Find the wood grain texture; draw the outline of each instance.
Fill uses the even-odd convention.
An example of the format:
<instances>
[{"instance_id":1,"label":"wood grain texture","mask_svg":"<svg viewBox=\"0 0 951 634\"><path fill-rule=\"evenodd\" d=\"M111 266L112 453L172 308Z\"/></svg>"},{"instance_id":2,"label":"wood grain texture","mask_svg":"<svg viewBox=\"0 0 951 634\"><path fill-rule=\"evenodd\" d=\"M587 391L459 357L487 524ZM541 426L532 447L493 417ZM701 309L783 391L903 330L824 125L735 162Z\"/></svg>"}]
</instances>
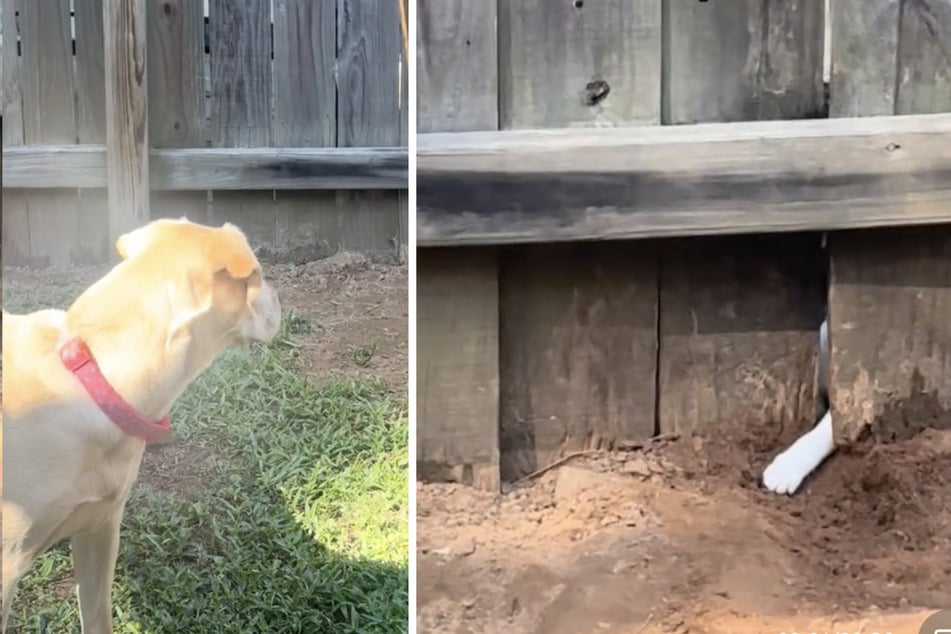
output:
<instances>
[{"instance_id":1,"label":"wood grain texture","mask_svg":"<svg viewBox=\"0 0 951 634\"><path fill-rule=\"evenodd\" d=\"M188 0L165 0L148 3L148 64L150 108L149 113L149 132L152 145L157 148L170 148L205 147L209 138L205 119L204 68L204 19L201 3Z\"/></svg>"},{"instance_id":2,"label":"wood grain texture","mask_svg":"<svg viewBox=\"0 0 951 634\"><path fill-rule=\"evenodd\" d=\"M77 130L79 143L105 143L106 138L105 119L105 100L103 6L103 0L74 0L75 6L76 56L75 54L77 90Z\"/></svg>"},{"instance_id":3,"label":"wood grain texture","mask_svg":"<svg viewBox=\"0 0 951 634\"><path fill-rule=\"evenodd\" d=\"M252 148L214 148L186 149L154 149L151 154L152 187L158 190L226 189L231 190L275 189L404 189L408 182L408 159L406 148ZM29 188L47 187L52 183L62 187L104 187L106 182L106 151L104 146L54 146L32 145L8 149L3 156L3 168L8 187Z\"/></svg>"},{"instance_id":4,"label":"wood grain texture","mask_svg":"<svg viewBox=\"0 0 951 634\"><path fill-rule=\"evenodd\" d=\"M664 0L665 66L663 94L665 123L680 124L713 121L738 121L772 119L794 119L819 116L823 109L822 58L824 27L823 0L802 0L795 2L780 0L739 0L728 2L707 2Z\"/></svg>"},{"instance_id":5,"label":"wood grain texture","mask_svg":"<svg viewBox=\"0 0 951 634\"><path fill-rule=\"evenodd\" d=\"M657 339L657 273L656 250L650 245L633 248L629 243L531 246L503 251L500 279L500 456L502 481L513 481L555 461L565 453L586 449L610 448L620 441L645 440L654 434Z\"/></svg>"},{"instance_id":6,"label":"wood grain texture","mask_svg":"<svg viewBox=\"0 0 951 634\"><path fill-rule=\"evenodd\" d=\"M337 144L342 147L381 146L397 146L401 143L400 78L399 62L401 47L399 8L395 1L379 3L374 0L337 0L337 58L338 78L337 109ZM367 245L387 245L386 252L394 256L398 253L400 201L398 191L382 194L339 191L336 197L336 207L347 216L346 232L340 235L340 248L348 248L354 238Z\"/></svg>"},{"instance_id":7,"label":"wood grain texture","mask_svg":"<svg viewBox=\"0 0 951 634\"><path fill-rule=\"evenodd\" d=\"M146 47L146 0L129 0L128 2L110 3L104 13L107 153L106 167L109 211L109 241L113 245L120 235L146 224L150 221L149 202L150 183L149 164L148 98Z\"/></svg>"},{"instance_id":8,"label":"wood grain texture","mask_svg":"<svg viewBox=\"0 0 951 634\"><path fill-rule=\"evenodd\" d=\"M618 125L660 122L661 35L661 6L656 0L606 0L584 3L560 2L554 3L543 0L512 0L499 3L499 91L501 128L539 128L581 125Z\"/></svg>"},{"instance_id":9,"label":"wood grain texture","mask_svg":"<svg viewBox=\"0 0 951 634\"><path fill-rule=\"evenodd\" d=\"M75 144L77 140L75 113L73 62L71 50L70 13L68 0L38 0L19 3L22 57L21 62L21 83L23 102L24 142L28 144L41 143Z\"/></svg>"},{"instance_id":10,"label":"wood grain texture","mask_svg":"<svg viewBox=\"0 0 951 634\"><path fill-rule=\"evenodd\" d=\"M499 491L498 417L499 413L498 346L498 277L496 256L489 251L426 249L417 254L418 285L417 308L417 474L421 480L462 482L489 491Z\"/></svg>"},{"instance_id":11,"label":"wood grain texture","mask_svg":"<svg viewBox=\"0 0 951 634\"><path fill-rule=\"evenodd\" d=\"M951 3L946 0L913 0L903 5L898 55L896 114L951 112Z\"/></svg>"},{"instance_id":12,"label":"wood grain texture","mask_svg":"<svg viewBox=\"0 0 951 634\"><path fill-rule=\"evenodd\" d=\"M35 2L20 2L21 68L24 144L56 143L75 144L77 139L74 69L70 28L69 2L65 0L39 0ZM78 196L75 190L36 189L26 197L28 236L26 245L27 261L36 265L70 266L70 247L75 238L75 228L79 222ZM46 185L57 184L55 176Z\"/></svg>"},{"instance_id":13,"label":"wood grain texture","mask_svg":"<svg viewBox=\"0 0 951 634\"><path fill-rule=\"evenodd\" d=\"M830 115L836 117L845 117L895 114L899 39L902 0L833 0L831 4L832 38L832 66Z\"/></svg>"},{"instance_id":14,"label":"wood grain texture","mask_svg":"<svg viewBox=\"0 0 951 634\"><path fill-rule=\"evenodd\" d=\"M419 135L417 153L417 237L419 245L488 244L826 229L951 221L951 114L918 116L632 128L611 130L572 130Z\"/></svg>"},{"instance_id":15,"label":"wood grain texture","mask_svg":"<svg viewBox=\"0 0 951 634\"><path fill-rule=\"evenodd\" d=\"M43 263L32 261L30 253L29 224L27 202L27 193L21 190L11 189L4 187L2 191L2 244L1 248L3 266L33 266Z\"/></svg>"},{"instance_id":16,"label":"wood grain texture","mask_svg":"<svg viewBox=\"0 0 951 634\"><path fill-rule=\"evenodd\" d=\"M76 43L75 65L77 85L77 134L79 143L106 144L103 9L103 0L74 0ZM109 239L109 211L107 191L103 188L78 190L78 223L70 247L72 263L86 265L107 261L113 249Z\"/></svg>"},{"instance_id":17,"label":"wood grain texture","mask_svg":"<svg viewBox=\"0 0 951 634\"><path fill-rule=\"evenodd\" d=\"M271 113L270 0L247 0L243 3L226 0L209 0L209 18L211 74L211 142L214 147L253 147L270 145Z\"/></svg>"},{"instance_id":18,"label":"wood grain texture","mask_svg":"<svg viewBox=\"0 0 951 634\"><path fill-rule=\"evenodd\" d=\"M4 147L23 144L23 122L21 84L20 80L21 60L17 53L17 25L16 12L18 8L19 0L1 0L0 5L0 28L2 28L2 78L0 78L0 108L2 108L2 146Z\"/></svg>"},{"instance_id":19,"label":"wood grain texture","mask_svg":"<svg viewBox=\"0 0 951 634\"><path fill-rule=\"evenodd\" d=\"M416 8L417 28L417 131L422 132L456 132L476 130L494 130L498 128L498 72L497 3L474 3L468 0L441 0L418 3Z\"/></svg>"},{"instance_id":20,"label":"wood grain texture","mask_svg":"<svg viewBox=\"0 0 951 634\"><path fill-rule=\"evenodd\" d=\"M311 147L334 146L336 138L336 92L334 72L336 63L336 10L333 2L312 2L308 0L276 0L274 4L274 108L273 141L276 146Z\"/></svg>"},{"instance_id":21,"label":"wood grain texture","mask_svg":"<svg viewBox=\"0 0 951 634\"><path fill-rule=\"evenodd\" d=\"M817 412L818 330L824 316L825 268L820 239L815 233L790 236L747 236L731 238L705 238L666 242L660 278L660 328L658 425L661 432L686 434L714 430L719 434L742 432L743 436L762 439L771 447L778 442L790 442L815 424ZM767 433L749 433L752 426Z\"/></svg>"},{"instance_id":22,"label":"wood grain texture","mask_svg":"<svg viewBox=\"0 0 951 634\"><path fill-rule=\"evenodd\" d=\"M832 355L830 393L838 445L855 441L869 425L875 425L880 437L917 431L926 426L951 426L951 286L951 228L907 228L830 234L829 244L832 255L832 282L830 296L830 339Z\"/></svg>"}]
</instances>

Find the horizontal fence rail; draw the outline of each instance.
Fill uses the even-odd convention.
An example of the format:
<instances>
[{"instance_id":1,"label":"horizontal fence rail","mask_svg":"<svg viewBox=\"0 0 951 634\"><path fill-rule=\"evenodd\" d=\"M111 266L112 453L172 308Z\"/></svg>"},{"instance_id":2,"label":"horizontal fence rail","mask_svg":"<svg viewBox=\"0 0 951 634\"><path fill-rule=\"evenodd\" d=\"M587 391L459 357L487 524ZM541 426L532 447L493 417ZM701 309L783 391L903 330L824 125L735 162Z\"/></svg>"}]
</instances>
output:
<instances>
[{"instance_id":1,"label":"horizontal fence rail","mask_svg":"<svg viewBox=\"0 0 951 634\"><path fill-rule=\"evenodd\" d=\"M221 190L296 190L300 189L355 190L392 190L408 188L408 149L399 147L305 148L262 148L154 149L150 152L151 186L152 190L179 191L210 189ZM97 188L106 186L106 147L95 145L50 146L32 145L4 148L2 160L4 186L8 188Z\"/></svg>"},{"instance_id":2,"label":"horizontal fence rail","mask_svg":"<svg viewBox=\"0 0 951 634\"><path fill-rule=\"evenodd\" d=\"M763 121L683 126L420 134L417 163L417 233L419 246L477 245L815 230L951 222L951 114L792 121Z\"/></svg>"}]
</instances>

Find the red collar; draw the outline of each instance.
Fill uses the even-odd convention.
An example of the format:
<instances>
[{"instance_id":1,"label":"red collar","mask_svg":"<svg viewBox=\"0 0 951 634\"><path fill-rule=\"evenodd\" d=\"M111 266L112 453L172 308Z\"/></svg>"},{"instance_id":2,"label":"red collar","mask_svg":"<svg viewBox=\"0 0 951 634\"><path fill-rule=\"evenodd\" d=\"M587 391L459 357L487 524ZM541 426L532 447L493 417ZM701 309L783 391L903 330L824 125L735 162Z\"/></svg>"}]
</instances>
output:
<instances>
[{"instance_id":1,"label":"red collar","mask_svg":"<svg viewBox=\"0 0 951 634\"><path fill-rule=\"evenodd\" d=\"M60 357L65 367L73 373L105 415L125 433L148 442L158 439L170 430L170 416L157 421L142 416L115 391L102 374L99 367L87 345L79 337L69 341L60 351Z\"/></svg>"}]
</instances>

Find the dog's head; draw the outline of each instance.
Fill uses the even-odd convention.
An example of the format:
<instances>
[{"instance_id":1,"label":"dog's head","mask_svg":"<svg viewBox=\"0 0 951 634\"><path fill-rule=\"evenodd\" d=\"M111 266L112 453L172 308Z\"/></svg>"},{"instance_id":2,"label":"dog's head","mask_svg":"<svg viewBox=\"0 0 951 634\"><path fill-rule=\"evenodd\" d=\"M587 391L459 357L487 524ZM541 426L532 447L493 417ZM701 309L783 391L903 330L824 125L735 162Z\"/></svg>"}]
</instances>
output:
<instances>
[{"instance_id":1,"label":"dog's head","mask_svg":"<svg viewBox=\"0 0 951 634\"><path fill-rule=\"evenodd\" d=\"M167 279L167 294L173 320L169 330L169 341L186 332L192 338L218 340L223 337L230 343L269 340L279 331L281 316L280 304L276 293L263 277L262 269L243 232L231 223L216 228L197 224L183 218L179 220L161 219L119 237L116 246L119 255L129 265Z\"/></svg>"}]
</instances>

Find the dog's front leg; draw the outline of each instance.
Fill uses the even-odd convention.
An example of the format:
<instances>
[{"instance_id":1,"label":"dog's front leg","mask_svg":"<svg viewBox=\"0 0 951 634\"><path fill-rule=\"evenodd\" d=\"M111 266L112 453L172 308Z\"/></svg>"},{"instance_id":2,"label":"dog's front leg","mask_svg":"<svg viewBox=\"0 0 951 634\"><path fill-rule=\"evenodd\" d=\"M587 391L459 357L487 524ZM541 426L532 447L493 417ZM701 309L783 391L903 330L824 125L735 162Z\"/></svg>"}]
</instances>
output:
<instances>
[{"instance_id":1,"label":"dog's front leg","mask_svg":"<svg viewBox=\"0 0 951 634\"><path fill-rule=\"evenodd\" d=\"M96 529L76 534L72 539L72 552L75 574L78 585L78 592L82 629L82 634L113 634L112 617L111 594L118 549L122 507L120 507L106 522Z\"/></svg>"}]
</instances>

